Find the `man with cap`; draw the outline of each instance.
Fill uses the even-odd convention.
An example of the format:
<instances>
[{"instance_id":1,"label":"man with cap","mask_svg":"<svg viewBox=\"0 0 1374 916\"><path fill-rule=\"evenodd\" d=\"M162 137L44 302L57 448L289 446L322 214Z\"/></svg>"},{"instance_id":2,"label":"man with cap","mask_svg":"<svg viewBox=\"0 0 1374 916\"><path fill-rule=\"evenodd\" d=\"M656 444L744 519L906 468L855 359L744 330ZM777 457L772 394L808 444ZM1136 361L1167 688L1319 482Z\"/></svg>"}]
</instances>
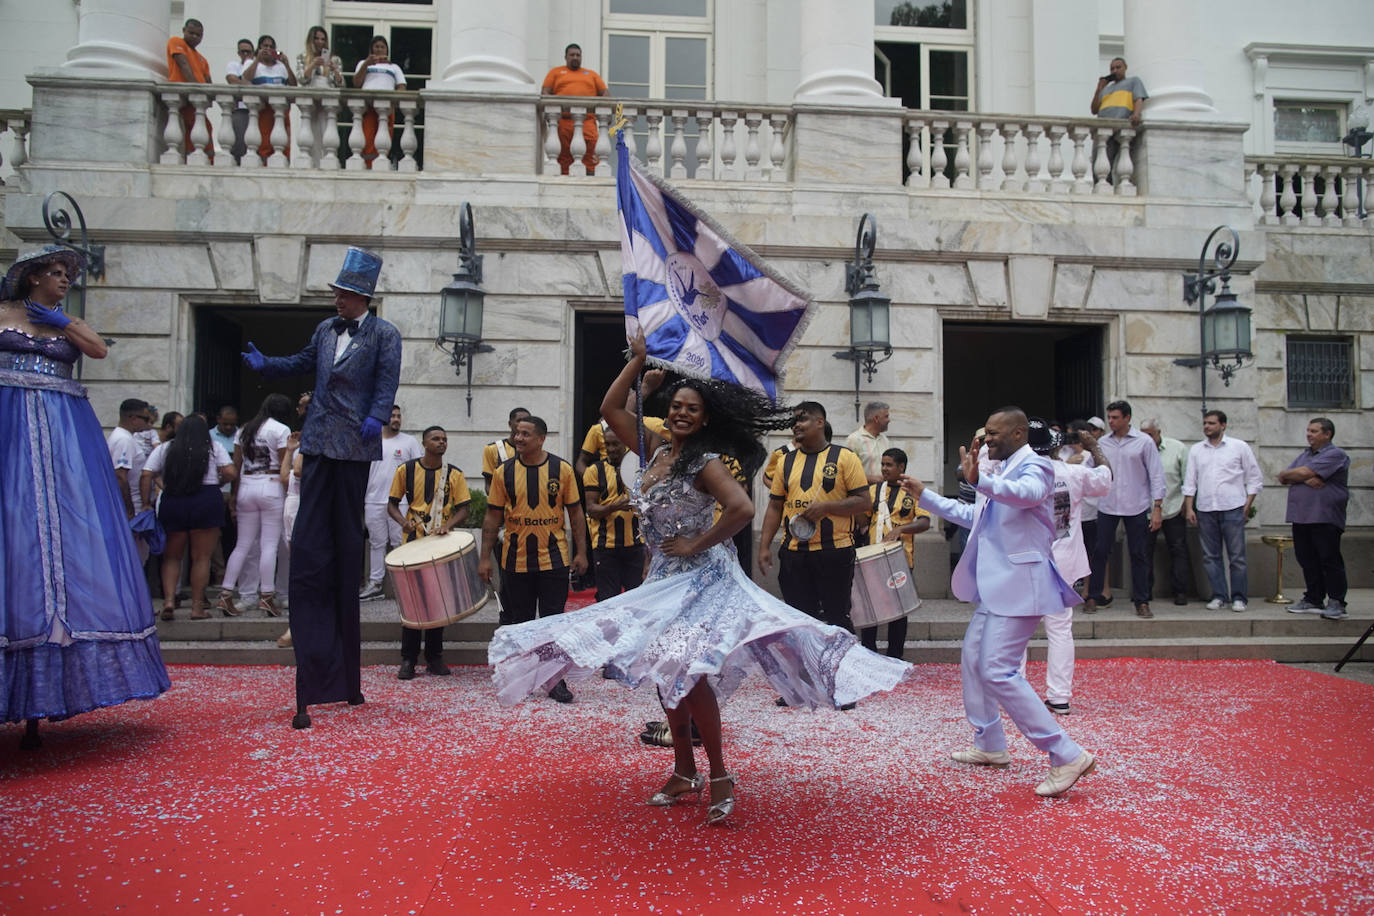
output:
<instances>
[{"instance_id":1,"label":"man with cap","mask_svg":"<svg viewBox=\"0 0 1374 916\"><path fill-rule=\"evenodd\" d=\"M1050 758L1050 773L1034 790L1042 798L1061 795L1095 768L1095 758L1067 735L1018 669L1029 639L1044 615L1075 603L1078 596L1054 564L1053 472L1049 461L1033 453L1028 443L1029 421L1020 407L1005 407L992 414L985 423L987 458L1001 466L990 474L980 469L977 442L960 449L961 470L978 495L973 506L936 494L916 478L904 477L901 485L926 510L970 529L969 541L951 580L955 596L977 605L964 636L961 657L965 713L974 730L974 747L953 752L950 758L959 763L1002 768L1010 765L1001 713L1004 708L1020 731Z\"/></svg>"},{"instance_id":2,"label":"man with cap","mask_svg":"<svg viewBox=\"0 0 1374 916\"><path fill-rule=\"evenodd\" d=\"M299 451L303 457L300 503L293 534L290 588L292 640L296 658L297 711L291 723L296 728L311 727L308 705L329 702L364 703L360 682L360 624L359 593L363 552L362 519L365 491L371 462L381 458L381 428L389 420L399 381L401 337L395 326L368 312L383 261L375 252L350 247L333 289L337 316L320 322L306 347L291 357L266 357L249 341L244 363L269 378L315 372L314 394L306 414Z\"/></svg>"}]
</instances>

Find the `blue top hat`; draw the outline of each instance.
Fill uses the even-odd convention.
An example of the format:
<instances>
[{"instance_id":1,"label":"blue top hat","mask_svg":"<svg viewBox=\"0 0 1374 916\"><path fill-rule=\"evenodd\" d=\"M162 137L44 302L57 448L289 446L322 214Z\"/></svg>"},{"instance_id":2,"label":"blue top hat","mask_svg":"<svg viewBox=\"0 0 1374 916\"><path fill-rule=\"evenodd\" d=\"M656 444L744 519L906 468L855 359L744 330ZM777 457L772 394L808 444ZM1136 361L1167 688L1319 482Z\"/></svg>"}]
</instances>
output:
<instances>
[{"instance_id":1,"label":"blue top hat","mask_svg":"<svg viewBox=\"0 0 1374 916\"><path fill-rule=\"evenodd\" d=\"M45 264L54 261L63 263L67 268L71 284L76 285L79 281L81 272L85 267L85 258L75 251L55 244L50 244L18 256L0 284L0 300L6 301L20 298L26 294L23 281L28 275Z\"/></svg>"},{"instance_id":2,"label":"blue top hat","mask_svg":"<svg viewBox=\"0 0 1374 916\"><path fill-rule=\"evenodd\" d=\"M382 258L375 252L357 247L350 247L347 251L343 264L335 282L329 285L334 288L351 291L370 298L374 296L375 289L382 265Z\"/></svg>"}]
</instances>

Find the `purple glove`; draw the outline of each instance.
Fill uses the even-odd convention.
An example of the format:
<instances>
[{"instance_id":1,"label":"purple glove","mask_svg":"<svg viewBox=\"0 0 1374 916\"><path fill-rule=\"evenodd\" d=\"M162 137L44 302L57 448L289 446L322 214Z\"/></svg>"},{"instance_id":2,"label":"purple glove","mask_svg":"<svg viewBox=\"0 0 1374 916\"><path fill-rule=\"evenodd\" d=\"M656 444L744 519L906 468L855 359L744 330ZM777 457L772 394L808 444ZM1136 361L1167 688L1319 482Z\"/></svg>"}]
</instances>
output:
<instances>
[{"instance_id":1,"label":"purple glove","mask_svg":"<svg viewBox=\"0 0 1374 916\"><path fill-rule=\"evenodd\" d=\"M375 440L380 437L383 425L382 422L374 417L369 416L364 419L360 430L363 441L367 442Z\"/></svg>"},{"instance_id":2,"label":"purple glove","mask_svg":"<svg viewBox=\"0 0 1374 916\"><path fill-rule=\"evenodd\" d=\"M50 326L60 329L65 329L73 320L58 308L47 308L30 300L25 301L28 318L33 322Z\"/></svg>"},{"instance_id":3,"label":"purple glove","mask_svg":"<svg viewBox=\"0 0 1374 916\"><path fill-rule=\"evenodd\" d=\"M265 356L258 351L254 344L250 341L247 345L249 349L241 354L246 365L250 368L257 372L261 372L265 365L266 360Z\"/></svg>"}]
</instances>

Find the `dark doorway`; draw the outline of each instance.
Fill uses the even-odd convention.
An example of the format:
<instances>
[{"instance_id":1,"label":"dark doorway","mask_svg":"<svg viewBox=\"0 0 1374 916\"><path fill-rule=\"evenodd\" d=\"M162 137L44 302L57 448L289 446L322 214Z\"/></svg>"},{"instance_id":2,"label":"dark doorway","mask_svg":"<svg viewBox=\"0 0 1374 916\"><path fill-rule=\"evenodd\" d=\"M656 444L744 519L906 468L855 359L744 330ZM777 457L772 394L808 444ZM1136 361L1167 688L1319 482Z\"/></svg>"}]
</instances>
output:
<instances>
[{"instance_id":1,"label":"dark doorway","mask_svg":"<svg viewBox=\"0 0 1374 916\"><path fill-rule=\"evenodd\" d=\"M274 392L284 393L293 400L314 386L314 372L295 377L267 380L243 366L241 354L250 340L266 355L281 356L296 353L307 344L319 322L335 312L333 307L220 307L206 306L195 309L195 335L193 403L189 408L214 412L228 403L236 406L242 422L254 415L267 395Z\"/></svg>"},{"instance_id":2,"label":"dark doorway","mask_svg":"<svg viewBox=\"0 0 1374 916\"><path fill-rule=\"evenodd\" d=\"M607 389L625 365L623 353L626 347L624 315L618 312L584 312L575 314L575 345L573 427L568 433L568 460L575 460L586 432L592 424L600 421L600 404Z\"/></svg>"},{"instance_id":3,"label":"dark doorway","mask_svg":"<svg viewBox=\"0 0 1374 916\"><path fill-rule=\"evenodd\" d=\"M1009 323L946 323L943 334L944 396L944 439L943 472L945 492L952 492L959 447L968 443L974 431L983 424L991 410L1008 405L1020 406L1030 415L1064 423L1101 414L1103 407L1103 325L1020 324Z\"/></svg>"}]
</instances>

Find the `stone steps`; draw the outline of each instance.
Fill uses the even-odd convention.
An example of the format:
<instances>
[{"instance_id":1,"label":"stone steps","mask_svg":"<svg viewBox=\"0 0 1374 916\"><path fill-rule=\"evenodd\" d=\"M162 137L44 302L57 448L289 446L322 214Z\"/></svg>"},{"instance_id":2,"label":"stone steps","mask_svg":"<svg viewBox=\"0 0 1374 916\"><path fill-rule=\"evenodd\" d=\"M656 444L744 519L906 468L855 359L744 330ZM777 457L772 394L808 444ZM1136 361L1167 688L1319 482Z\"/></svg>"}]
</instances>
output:
<instances>
[{"instance_id":1,"label":"stone steps","mask_svg":"<svg viewBox=\"0 0 1374 916\"><path fill-rule=\"evenodd\" d=\"M1208 611L1196 602L1184 608L1156 604L1154 620L1138 619L1123 599L1092 616L1077 615L1073 627L1079 658L1253 659L1264 658L1293 663L1335 663L1374 621L1374 590L1360 590L1350 595L1351 617L1332 622L1311 614L1291 615L1279 606L1256 601L1247 612ZM191 621L183 608L178 620L158 623L164 659L171 664L293 665L293 651L276 647L275 640L286 628L286 619L251 616ZM958 663L960 640L972 611L970 606L953 600L928 600L909 622L906 659L921 663ZM400 627L393 602L370 602L363 605L362 660L365 665L398 665ZM453 665L485 665L488 644L497 625L494 610L483 609L478 615L445 628L445 660ZM1374 642L1371 638L1354 660L1374 662ZM1044 639L1031 640L1031 658L1044 659Z\"/></svg>"}]
</instances>

